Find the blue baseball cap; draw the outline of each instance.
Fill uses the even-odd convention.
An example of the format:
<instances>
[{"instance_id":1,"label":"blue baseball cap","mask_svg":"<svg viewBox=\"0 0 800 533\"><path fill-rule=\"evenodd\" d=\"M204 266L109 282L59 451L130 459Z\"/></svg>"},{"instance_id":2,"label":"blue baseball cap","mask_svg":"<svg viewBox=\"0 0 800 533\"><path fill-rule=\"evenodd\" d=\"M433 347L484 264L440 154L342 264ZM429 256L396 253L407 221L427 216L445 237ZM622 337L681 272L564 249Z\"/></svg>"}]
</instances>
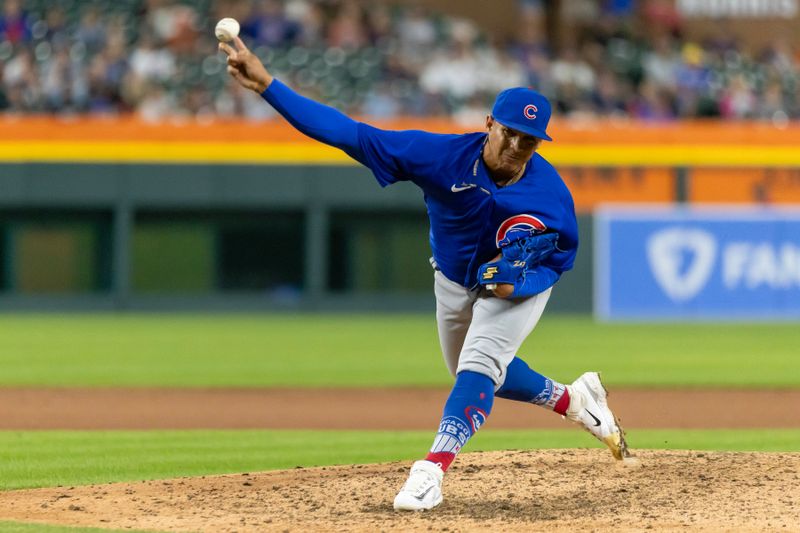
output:
<instances>
[{"instance_id":1,"label":"blue baseball cap","mask_svg":"<svg viewBox=\"0 0 800 533\"><path fill-rule=\"evenodd\" d=\"M551 114L551 106L546 97L531 89L522 87L517 87L504 90L498 94L492 111L492 115L496 121L507 127L548 141L552 141L551 137L547 135L546 130Z\"/></svg>"}]
</instances>

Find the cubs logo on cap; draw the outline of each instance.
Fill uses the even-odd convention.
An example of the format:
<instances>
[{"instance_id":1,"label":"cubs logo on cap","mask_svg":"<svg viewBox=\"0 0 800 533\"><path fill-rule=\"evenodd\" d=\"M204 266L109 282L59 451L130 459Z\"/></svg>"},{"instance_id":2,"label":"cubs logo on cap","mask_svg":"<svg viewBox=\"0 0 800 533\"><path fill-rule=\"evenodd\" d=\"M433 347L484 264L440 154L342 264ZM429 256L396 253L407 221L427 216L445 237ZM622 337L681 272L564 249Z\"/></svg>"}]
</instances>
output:
<instances>
[{"instance_id":1,"label":"cubs logo on cap","mask_svg":"<svg viewBox=\"0 0 800 533\"><path fill-rule=\"evenodd\" d=\"M552 141L551 137L545 132L551 115L551 106L547 98L534 90L522 87L505 89L497 95L492 112L492 115L496 121L507 127L545 140Z\"/></svg>"}]
</instances>

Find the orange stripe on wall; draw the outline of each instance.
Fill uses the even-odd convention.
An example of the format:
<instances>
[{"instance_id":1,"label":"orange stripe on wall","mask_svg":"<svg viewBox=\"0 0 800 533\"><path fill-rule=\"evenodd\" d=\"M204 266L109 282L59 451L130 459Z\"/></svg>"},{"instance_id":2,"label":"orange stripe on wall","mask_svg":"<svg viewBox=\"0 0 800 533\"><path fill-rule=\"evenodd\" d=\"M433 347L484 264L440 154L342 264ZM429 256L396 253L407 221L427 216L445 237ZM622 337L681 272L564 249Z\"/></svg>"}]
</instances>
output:
<instances>
[{"instance_id":1,"label":"orange stripe on wall","mask_svg":"<svg viewBox=\"0 0 800 533\"><path fill-rule=\"evenodd\" d=\"M796 204L800 203L800 168L791 169L781 168L772 169L714 168L696 168L691 170L690 179L689 201L693 202L714 203L741 203Z\"/></svg>"},{"instance_id":2,"label":"orange stripe on wall","mask_svg":"<svg viewBox=\"0 0 800 533\"><path fill-rule=\"evenodd\" d=\"M50 140L75 141L226 142L315 142L306 138L281 119L257 123L239 120L217 120L208 124L192 121L152 124L129 117L108 119L96 118L65 119L49 117L18 117L6 115L0 117L0 141ZM782 129L762 122L678 122L667 124L595 121L568 122L555 117L551 123L552 136L557 144L708 144L800 146L800 124L794 124ZM430 131L459 133L483 130L482 123L470 127L439 119L413 119L374 121L374 125L387 129L421 129Z\"/></svg>"},{"instance_id":3,"label":"orange stripe on wall","mask_svg":"<svg viewBox=\"0 0 800 533\"><path fill-rule=\"evenodd\" d=\"M675 201L674 171L668 168L604 168L560 167L559 172L573 194L576 210L581 211L589 210L603 202L623 203L627 202L640 203L662 203Z\"/></svg>"}]
</instances>

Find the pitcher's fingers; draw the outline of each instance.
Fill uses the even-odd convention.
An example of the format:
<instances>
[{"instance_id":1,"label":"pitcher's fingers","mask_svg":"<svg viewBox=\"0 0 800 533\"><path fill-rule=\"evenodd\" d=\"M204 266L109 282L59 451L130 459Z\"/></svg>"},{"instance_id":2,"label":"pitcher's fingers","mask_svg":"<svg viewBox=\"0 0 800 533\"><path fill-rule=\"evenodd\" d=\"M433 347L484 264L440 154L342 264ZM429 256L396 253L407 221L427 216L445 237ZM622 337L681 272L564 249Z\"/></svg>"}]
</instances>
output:
<instances>
[{"instance_id":1,"label":"pitcher's fingers","mask_svg":"<svg viewBox=\"0 0 800 533\"><path fill-rule=\"evenodd\" d=\"M235 43L238 50L245 51L249 51L249 50L245 44L239 36L235 36L237 37L234 37L234 43Z\"/></svg>"},{"instance_id":2,"label":"pitcher's fingers","mask_svg":"<svg viewBox=\"0 0 800 533\"><path fill-rule=\"evenodd\" d=\"M232 67L227 67L228 72L232 78L242 85L246 85L248 80L242 75L241 71Z\"/></svg>"},{"instance_id":3,"label":"pitcher's fingers","mask_svg":"<svg viewBox=\"0 0 800 533\"><path fill-rule=\"evenodd\" d=\"M231 76L241 85L246 88L251 89L253 88L253 84L252 80L248 79L241 71L237 70Z\"/></svg>"},{"instance_id":4,"label":"pitcher's fingers","mask_svg":"<svg viewBox=\"0 0 800 533\"><path fill-rule=\"evenodd\" d=\"M230 57L231 55L235 55L236 51L229 45L228 44L223 42L219 42L218 45L218 49L222 51L227 55Z\"/></svg>"}]
</instances>

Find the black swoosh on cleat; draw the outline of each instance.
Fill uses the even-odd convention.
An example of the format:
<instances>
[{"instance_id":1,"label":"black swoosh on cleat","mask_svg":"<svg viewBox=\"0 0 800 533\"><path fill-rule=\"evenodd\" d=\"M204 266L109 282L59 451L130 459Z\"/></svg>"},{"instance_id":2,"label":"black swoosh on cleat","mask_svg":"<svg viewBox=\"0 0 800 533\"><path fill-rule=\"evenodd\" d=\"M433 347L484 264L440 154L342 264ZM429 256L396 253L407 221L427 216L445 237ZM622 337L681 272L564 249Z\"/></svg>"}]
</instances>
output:
<instances>
[{"instance_id":1,"label":"black swoosh on cleat","mask_svg":"<svg viewBox=\"0 0 800 533\"><path fill-rule=\"evenodd\" d=\"M422 501L427 494L432 490L433 486L430 486L430 487L423 492L423 493L418 496L413 496L420 501Z\"/></svg>"},{"instance_id":2,"label":"black swoosh on cleat","mask_svg":"<svg viewBox=\"0 0 800 533\"><path fill-rule=\"evenodd\" d=\"M601 422L596 416L586 409L586 412L594 419L595 423L595 427L597 427L601 425Z\"/></svg>"}]
</instances>

